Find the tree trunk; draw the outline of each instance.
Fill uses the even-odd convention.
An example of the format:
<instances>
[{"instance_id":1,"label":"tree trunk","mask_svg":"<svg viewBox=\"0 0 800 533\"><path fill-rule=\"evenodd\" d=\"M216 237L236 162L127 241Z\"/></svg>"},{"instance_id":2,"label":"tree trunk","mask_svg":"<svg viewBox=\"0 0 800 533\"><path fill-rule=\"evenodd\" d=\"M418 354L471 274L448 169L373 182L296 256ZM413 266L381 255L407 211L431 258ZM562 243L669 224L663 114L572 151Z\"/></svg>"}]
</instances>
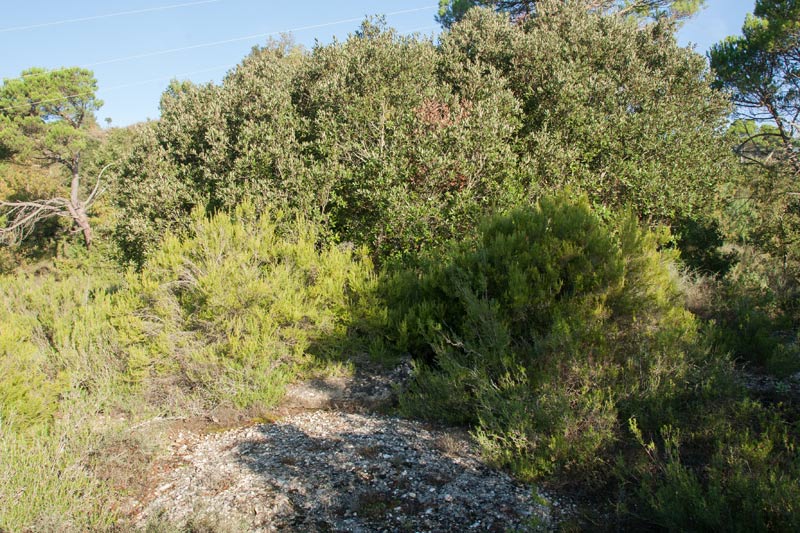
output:
<instances>
[{"instance_id":1,"label":"tree trunk","mask_svg":"<svg viewBox=\"0 0 800 533\"><path fill-rule=\"evenodd\" d=\"M69 208L70 213L74 221L79 227L83 234L86 247L90 248L92 241L92 230L89 222L84 203L79 198L79 192L80 178L76 162L76 165L72 172Z\"/></svg>"},{"instance_id":2,"label":"tree trunk","mask_svg":"<svg viewBox=\"0 0 800 533\"><path fill-rule=\"evenodd\" d=\"M85 245L87 249L91 247L92 241L92 230L90 225L88 219L85 209L82 203L76 211L78 216L76 221L82 232L84 237Z\"/></svg>"},{"instance_id":3,"label":"tree trunk","mask_svg":"<svg viewBox=\"0 0 800 533\"><path fill-rule=\"evenodd\" d=\"M790 132L786 128L779 111L771 101L766 101L765 106L772 117L778 128L781 139L789 162L795 176L800 176L800 160L794 150L793 138Z\"/></svg>"}]
</instances>

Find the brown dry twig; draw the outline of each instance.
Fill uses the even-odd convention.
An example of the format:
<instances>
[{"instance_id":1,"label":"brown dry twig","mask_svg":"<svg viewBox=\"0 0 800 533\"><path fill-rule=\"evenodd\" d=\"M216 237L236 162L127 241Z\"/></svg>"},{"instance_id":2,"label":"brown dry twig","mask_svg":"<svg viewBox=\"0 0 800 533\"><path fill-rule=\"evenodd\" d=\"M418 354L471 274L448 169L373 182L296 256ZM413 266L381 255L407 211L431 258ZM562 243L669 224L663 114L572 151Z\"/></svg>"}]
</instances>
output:
<instances>
[{"instance_id":1,"label":"brown dry twig","mask_svg":"<svg viewBox=\"0 0 800 533\"><path fill-rule=\"evenodd\" d=\"M5 219L5 227L0 228L0 240L4 240L11 244L17 244L31 234L37 223L52 217L63 217L75 220L75 212L78 207L69 199L61 197L54 198L28 201L0 201L0 208L3 212L1 220ZM114 163L109 163L99 173L94 187L85 201L81 202L83 210L88 209L96 200L99 195L105 190L101 188L102 175Z\"/></svg>"}]
</instances>

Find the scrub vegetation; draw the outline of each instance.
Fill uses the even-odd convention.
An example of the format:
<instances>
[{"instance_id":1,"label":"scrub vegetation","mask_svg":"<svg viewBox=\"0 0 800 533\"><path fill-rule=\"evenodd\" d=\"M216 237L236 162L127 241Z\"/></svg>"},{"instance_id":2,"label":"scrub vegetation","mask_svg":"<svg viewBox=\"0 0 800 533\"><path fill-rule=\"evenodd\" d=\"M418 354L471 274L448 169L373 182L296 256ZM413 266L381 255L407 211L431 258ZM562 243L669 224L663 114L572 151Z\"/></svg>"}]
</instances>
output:
<instances>
[{"instance_id":1,"label":"scrub vegetation","mask_svg":"<svg viewBox=\"0 0 800 533\"><path fill-rule=\"evenodd\" d=\"M0 531L108 531L126 527L123 503L163 451L162 421L205 416L223 407L257 419L279 403L286 385L308 377L350 371L362 361L390 363L410 354L415 372L399 400L398 414L468 427L488 461L525 480L572 492L586 503L569 526L631 530L791 531L800 529L800 466L798 420L800 233L796 117L800 3L759 0L742 33L711 48L709 60L676 44L675 29L703 2L544 0L532 2L442 2L440 40L401 35L372 18L347 39L307 50L284 38L256 48L218 84L171 83L162 96L160 120L102 131L95 122L94 75L85 69L33 70L0 86L0 356Z\"/></svg>"}]
</instances>

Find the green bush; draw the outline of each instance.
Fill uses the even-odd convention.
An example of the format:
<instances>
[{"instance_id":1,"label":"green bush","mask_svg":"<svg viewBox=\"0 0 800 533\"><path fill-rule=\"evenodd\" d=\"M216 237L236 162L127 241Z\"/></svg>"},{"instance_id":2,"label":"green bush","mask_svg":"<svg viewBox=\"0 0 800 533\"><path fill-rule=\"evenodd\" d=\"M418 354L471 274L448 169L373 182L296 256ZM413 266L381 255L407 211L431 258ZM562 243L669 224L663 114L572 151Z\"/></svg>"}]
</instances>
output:
<instances>
[{"instance_id":1,"label":"green bush","mask_svg":"<svg viewBox=\"0 0 800 533\"><path fill-rule=\"evenodd\" d=\"M442 65L456 87L464 83L465 74L477 71L499 76L520 105L520 126L515 137L519 172L531 198L568 185L587 194L594 205L610 209L631 208L642 221L673 224L685 218L694 219L715 209L720 181L734 162L722 135L730 107L726 95L709 87L712 78L704 57L677 44L673 25L665 20L643 26L630 18L605 15L587 8L585 2L537 0L537 15L515 23L505 14L486 9L473 9L441 36Z\"/></svg>"},{"instance_id":2,"label":"green bush","mask_svg":"<svg viewBox=\"0 0 800 533\"><path fill-rule=\"evenodd\" d=\"M781 415L780 410L770 410L755 402L744 400L715 405L706 403L701 410L686 418L683 429L665 426L655 440L645 441L633 419L630 428L640 444L642 452L637 465L629 465L626 476L637 499L633 505L639 517L670 531L796 531L800 526L800 487L797 482L800 477L800 455L797 448L797 434Z\"/></svg>"},{"instance_id":3,"label":"green bush","mask_svg":"<svg viewBox=\"0 0 800 533\"><path fill-rule=\"evenodd\" d=\"M129 281L131 295L136 300L134 313L125 326L127 338L136 339L128 348L125 374L130 382L153 388L163 396L166 376L182 392L191 392L207 402L231 401L240 406L273 404L280 396L283 386L309 365L332 357L357 327L368 327L372 315L381 312L372 294L375 282L371 264L364 251L352 252L348 248L320 245L318 226L305 220L279 221L268 215L256 216L254 207L244 204L232 214L218 214L208 218L201 210L195 213L191 227L193 237L183 240L170 235L144 265L141 273L131 274Z\"/></svg>"},{"instance_id":4,"label":"green bush","mask_svg":"<svg viewBox=\"0 0 800 533\"><path fill-rule=\"evenodd\" d=\"M132 435L121 430L157 416L187 416L224 404L267 407L279 400L284 384L306 372L321 371L345 361L351 350L368 350L363 334L381 326L386 314L375 294L376 279L365 251L323 245L315 223L256 214L254 207L245 205L230 214L207 217L199 210L192 218L190 240L169 236L138 272L123 273L93 255L57 263L54 270L35 275L0 275L0 456L0 530L103 530L117 517L109 506L116 496L102 474L104 446L113 446L115 436L125 442ZM118 478L138 475L136 469L148 466L123 463ZM138 451L123 444L120 463Z\"/></svg>"},{"instance_id":5,"label":"green bush","mask_svg":"<svg viewBox=\"0 0 800 533\"><path fill-rule=\"evenodd\" d=\"M116 234L126 256L140 263L167 231L186 231L194 207L230 212L244 199L324 221L326 230L335 232L339 240L369 246L375 257L403 259L425 246L440 243L474 226L481 213L503 202L509 191L515 191L513 137L518 124L518 105L498 77L479 71L465 73L457 88L440 78L441 57L432 41L402 35L368 21L349 39L305 51L284 41L255 50L225 78L221 86L173 84L163 96L161 120L140 128L133 142L136 148L121 161L118 171L120 185L117 200L123 211Z\"/></svg>"},{"instance_id":6,"label":"green bush","mask_svg":"<svg viewBox=\"0 0 800 533\"><path fill-rule=\"evenodd\" d=\"M726 276L718 282L715 296L712 300L710 314L715 320L715 339L720 348L730 353L733 358L751 371L764 372L783 378L800 371L800 339L798 335L800 316L796 308L796 288L775 281L784 275L776 265L776 258L769 256L755 257L752 248L745 256L747 260L738 265Z\"/></svg>"},{"instance_id":7,"label":"green bush","mask_svg":"<svg viewBox=\"0 0 800 533\"><path fill-rule=\"evenodd\" d=\"M0 396L0 420L19 431L47 425L61 402L82 397L89 391L96 392L115 387L114 378L121 367L117 361L121 343L113 322L115 315L125 310L113 293L122 279L118 273L101 268L89 269L85 272L69 272L69 264L61 263L61 275L19 275L0 276L0 325Z\"/></svg>"},{"instance_id":8,"label":"green bush","mask_svg":"<svg viewBox=\"0 0 800 533\"><path fill-rule=\"evenodd\" d=\"M706 63L701 56L676 44L672 26L664 22L640 28L635 21L588 12L579 2L539 2L541 15L516 24L490 10L474 9L442 36L439 44L416 36L403 36L370 20L345 40L305 51L284 41L256 49L217 86L174 83L163 95L161 120L142 126L118 167L120 216L117 236L127 257L141 262L167 231L186 230L194 207L230 212L244 197L322 221L336 239L367 246L376 260L408 262L419 252L475 230L481 217L568 186L586 193L594 204L608 210L628 206L645 223L675 223L715 209L719 180L733 160L720 135L729 107L724 95L710 88ZM700 247L688 247L706 260Z\"/></svg>"},{"instance_id":9,"label":"green bush","mask_svg":"<svg viewBox=\"0 0 800 533\"><path fill-rule=\"evenodd\" d=\"M670 256L657 250L659 236L640 229L634 218L624 215L606 223L590 209L587 198L563 194L543 199L536 208L517 210L486 222L476 241L452 246L445 258L433 257L416 270L396 275L387 288L389 307L403 346L417 356L417 377L400 404L406 413L473 424L487 455L530 477L561 469L590 472L608 460L611 447L620 434L620 421L634 413L649 420L663 420L688 374L691 353L700 341L694 317L683 308L669 267Z\"/></svg>"},{"instance_id":10,"label":"green bush","mask_svg":"<svg viewBox=\"0 0 800 533\"><path fill-rule=\"evenodd\" d=\"M126 404L133 410L135 403L123 401L126 396L120 377L120 355L123 343L113 322L119 313L125 314L124 301L114 296L122 282L122 275L93 258L86 260L56 262L57 274L45 271L39 275L16 274L0 276L0 457L0 531L39 530L82 531L107 528L115 513L107 508L108 492L86 467L87 454L104 429L96 422L110 411L124 412L120 406Z\"/></svg>"}]
</instances>

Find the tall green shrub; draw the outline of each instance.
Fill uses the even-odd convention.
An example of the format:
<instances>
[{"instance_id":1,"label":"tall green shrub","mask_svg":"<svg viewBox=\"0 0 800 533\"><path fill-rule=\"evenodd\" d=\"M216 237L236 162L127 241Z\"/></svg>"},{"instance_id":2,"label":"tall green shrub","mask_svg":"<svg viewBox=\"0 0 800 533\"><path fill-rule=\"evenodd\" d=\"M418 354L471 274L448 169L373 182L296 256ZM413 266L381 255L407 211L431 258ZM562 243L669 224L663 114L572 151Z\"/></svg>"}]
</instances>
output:
<instances>
[{"instance_id":1,"label":"tall green shrub","mask_svg":"<svg viewBox=\"0 0 800 533\"><path fill-rule=\"evenodd\" d=\"M732 157L721 137L730 107L725 95L710 88L711 76L703 56L677 45L672 24L664 20L643 26L632 19L588 12L580 2L538 1L537 14L515 24L505 15L476 7L442 36L441 51L449 74L457 84L462 70L498 72L522 107L522 124L518 136L521 173L528 178L528 192L534 198L554 187L570 186L587 194L594 204L607 208L630 207L643 221L678 223L682 217L694 218L715 205L718 185L725 176Z\"/></svg>"},{"instance_id":2,"label":"tall green shrub","mask_svg":"<svg viewBox=\"0 0 800 533\"><path fill-rule=\"evenodd\" d=\"M482 214L507 200L508 191L513 191L516 159L513 149L519 109L516 102L498 77L488 73L473 71L465 74L466 80L460 88L441 78L442 57L431 41L401 35L366 22L358 33L345 42L315 48L298 83L297 109L307 120L308 159L315 175L323 176L329 204L321 207L330 213L331 225L343 239L369 245L379 258L407 257L427 246L434 246L473 229Z\"/></svg>"},{"instance_id":3,"label":"tall green shrub","mask_svg":"<svg viewBox=\"0 0 800 533\"><path fill-rule=\"evenodd\" d=\"M245 203L230 214L218 214L207 218L203 211L195 212L188 240L170 235L145 264L141 272L130 276L131 295L136 299L134 317L125 327L127 337L133 339L128 351L126 374L129 380L161 394L171 381L177 392L192 394L205 402L229 401L241 406L269 405L279 399L283 386L317 359L335 357L337 344L341 344L353 329L368 321L377 304L372 295L375 282L371 264L364 252L320 244L318 225L299 219L290 224L280 224L272 215L256 215L254 206Z\"/></svg>"},{"instance_id":4,"label":"tall green shrub","mask_svg":"<svg viewBox=\"0 0 800 533\"><path fill-rule=\"evenodd\" d=\"M134 149L114 167L119 182L115 195L121 214L117 230L117 239L126 258L142 263L148 252L152 252L167 232L187 231L191 213L196 208L231 212L245 198L260 208L270 204L284 208L294 208L309 215L315 188L298 186L306 175L300 162L299 120L292 106L292 86L296 71L305 59L299 48L286 41L279 41L255 48L242 64L228 74L221 86L173 82L161 98L161 120L138 126L132 143Z\"/></svg>"},{"instance_id":5,"label":"tall green shrub","mask_svg":"<svg viewBox=\"0 0 800 533\"><path fill-rule=\"evenodd\" d=\"M711 89L704 58L677 45L669 22L638 26L634 20L592 13L573 2L541 2L535 17L513 23L503 15L475 8L441 37L440 43L401 34L369 20L349 38L305 52L281 42L255 50L217 86L172 85L163 97L161 121L143 127L134 150L119 168L121 217L118 236L128 256L141 262L166 230L186 229L193 207L230 212L244 197L261 207L273 204L321 221L340 240L368 246L375 258L408 260L421 250L474 231L481 217L524 201L532 201L547 191L568 186L586 193L594 205L607 209L629 207L644 222L678 224L716 206L716 190L731 158L720 137L729 107L723 95Z\"/></svg>"},{"instance_id":6,"label":"tall green shrub","mask_svg":"<svg viewBox=\"0 0 800 533\"><path fill-rule=\"evenodd\" d=\"M473 424L487 454L498 462L512 465L522 474L535 476L561 469L590 471L604 463L620 431L620 421L634 413L653 422L664 420L689 370L691 352L698 342L697 323L682 306L669 266L670 255L658 251L659 236L641 229L632 215L619 216L606 223L593 212L586 197L563 194L544 198L535 208L520 209L488 220L476 241L452 246L445 257L433 257L419 268L396 276L387 291L390 310L404 346L417 356L417 377L401 403L407 413Z\"/></svg>"}]
</instances>

